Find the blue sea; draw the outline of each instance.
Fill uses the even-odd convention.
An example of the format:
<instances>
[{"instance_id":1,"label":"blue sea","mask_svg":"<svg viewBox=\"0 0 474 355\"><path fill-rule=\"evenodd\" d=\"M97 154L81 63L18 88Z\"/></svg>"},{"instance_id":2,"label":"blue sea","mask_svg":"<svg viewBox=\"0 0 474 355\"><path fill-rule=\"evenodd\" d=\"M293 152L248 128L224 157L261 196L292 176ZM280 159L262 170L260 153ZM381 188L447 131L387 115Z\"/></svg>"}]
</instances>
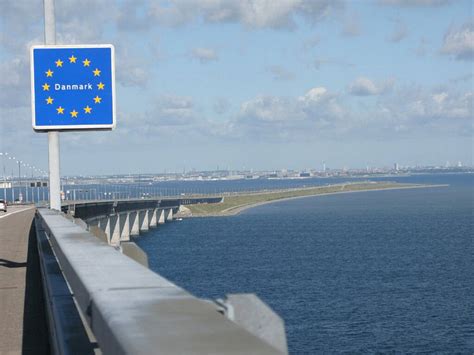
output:
<instances>
[{"instance_id":1,"label":"blue sea","mask_svg":"<svg viewBox=\"0 0 474 355\"><path fill-rule=\"evenodd\" d=\"M255 293L275 310L285 321L290 354L349 353L459 353L472 354L474 350L474 174L454 175L429 175L387 179L406 182L450 184L446 187L406 190L376 191L313 197L278 202L246 210L237 216L187 219L166 224L137 238L137 243L149 254L150 268L199 297L215 299L230 293Z\"/></svg>"}]
</instances>

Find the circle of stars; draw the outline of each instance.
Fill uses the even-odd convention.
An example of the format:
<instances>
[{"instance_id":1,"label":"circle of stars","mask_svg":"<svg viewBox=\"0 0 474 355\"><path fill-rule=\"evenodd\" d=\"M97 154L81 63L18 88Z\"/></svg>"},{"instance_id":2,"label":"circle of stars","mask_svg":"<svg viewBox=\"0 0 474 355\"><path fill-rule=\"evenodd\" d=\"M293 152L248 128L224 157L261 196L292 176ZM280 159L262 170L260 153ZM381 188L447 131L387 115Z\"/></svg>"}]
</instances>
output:
<instances>
[{"instance_id":1,"label":"circle of stars","mask_svg":"<svg viewBox=\"0 0 474 355\"><path fill-rule=\"evenodd\" d=\"M64 61L59 58L54 62L56 68L63 68ZM70 64L77 64L78 58L73 55L67 58ZM82 61L83 67L91 67L92 61L86 58ZM78 118L79 113L74 107L73 110L69 112L71 118ZM49 68L45 72L46 78L52 78L55 72ZM47 105L53 105L55 99L49 95L45 100ZM83 108L84 114L91 114L93 108L87 105ZM65 115L65 110L62 106L58 106L56 109L58 115ZM102 99L98 94L92 99L94 104L100 104ZM94 77L100 77L101 71L97 68L91 71L94 75ZM43 91L50 91L50 87L51 87L48 83L44 83L42 86ZM105 84L100 82L96 85L98 90L104 90Z\"/></svg>"}]
</instances>

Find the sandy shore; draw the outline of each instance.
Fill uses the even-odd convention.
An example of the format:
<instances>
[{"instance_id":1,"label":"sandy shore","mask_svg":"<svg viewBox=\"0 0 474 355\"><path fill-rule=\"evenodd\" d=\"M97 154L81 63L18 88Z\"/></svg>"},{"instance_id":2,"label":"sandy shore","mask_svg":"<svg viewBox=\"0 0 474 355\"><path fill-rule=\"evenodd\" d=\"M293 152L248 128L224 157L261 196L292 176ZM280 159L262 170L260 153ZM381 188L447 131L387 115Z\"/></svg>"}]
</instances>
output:
<instances>
[{"instance_id":1,"label":"sandy shore","mask_svg":"<svg viewBox=\"0 0 474 355\"><path fill-rule=\"evenodd\" d=\"M199 218L214 217L231 216L236 215L248 209L268 204L297 199L319 196L323 196L339 194L359 193L376 191L399 190L411 189L430 188L448 187L448 184L439 184L437 185L417 185L405 186L370 189L353 190L345 191L339 191L324 193L317 193L303 196L299 196L283 198L273 200L247 204L238 206L234 206L230 208L223 210L218 213L211 213L199 215L192 215L188 217L193 218Z\"/></svg>"}]
</instances>

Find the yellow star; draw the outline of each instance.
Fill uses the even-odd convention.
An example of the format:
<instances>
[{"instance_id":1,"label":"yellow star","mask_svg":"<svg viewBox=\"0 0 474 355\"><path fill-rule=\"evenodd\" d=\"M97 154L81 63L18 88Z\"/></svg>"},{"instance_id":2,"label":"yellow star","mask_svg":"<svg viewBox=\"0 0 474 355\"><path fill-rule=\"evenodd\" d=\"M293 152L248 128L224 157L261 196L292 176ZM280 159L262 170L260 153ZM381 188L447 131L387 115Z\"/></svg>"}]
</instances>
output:
<instances>
[{"instance_id":1,"label":"yellow star","mask_svg":"<svg viewBox=\"0 0 474 355\"><path fill-rule=\"evenodd\" d=\"M74 110L70 112L71 116L72 117L77 118L78 112L73 109Z\"/></svg>"},{"instance_id":2,"label":"yellow star","mask_svg":"<svg viewBox=\"0 0 474 355\"><path fill-rule=\"evenodd\" d=\"M52 77L53 75L53 71L50 70L52 69L47 69L49 70L45 72L47 77Z\"/></svg>"},{"instance_id":3,"label":"yellow star","mask_svg":"<svg viewBox=\"0 0 474 355\"><path fill-rule=\"evenodd\" d=\"M46 104L52 104L54 100L54 99L49 96L47 99L44 100L48 103Z\"/></svg>"},{"instance_id":4,"label":"yellow star","mask_svg":"<svg viewBox=\"0 0 474 355\"><path fill-rule=\"evenodd\" d=\"M71 64L72 63L76 63L77 58L72 55L72 56L68 58Z\"/></svg>"},{"instance_id":5,"label":"yellow star","mask_svg":"<svg viewBox=\"0 0 474 355\"><path fill-rule=\"evenodd\" d=\"M64 108L63 108L60 106L56 109L58 114L64 114Z\"/></svg>"},{"instance_id":6,"label":"yellow star","mask_svg":"<svg viewBox=\"0 0 474 355\"><path fill-rule=\"evenodd\" d=\"M94 98L94 102L97 103L101 103L101 99L98 95Z\"/></svg>"},{"instance_id":7,"label":"yellow star","mask_svg":"<svg viewBox=\"0 0 474 355\"><path fill-rule=\"evenodd\" d=\"M43 91L49 91L50 85L49 86L46 82L43 86L42 84Z\"/></svg>"},{"instance_id":8,"label":"yellow star","mask_svg":"<svg viewBox=\"0 0 474 355\"><path fill-rule=\"evenodd\" d=\"M62 67L63 61L62 62L59 58L55 63L57 67Z\"/></svg>"},{"instance_id":9,"label":"yellow star","mask_svg":"<svg viewBox=\"0 0 474 355\"><path fill-rule=\"evenodd\" d=\"M99 90L103 90L105 85L105 83L104 85L101 81L98 85L97 83L97 86Z\"/></svg>"},{"instance_id":10,"label":"yellow star","mask_svg":"<svg viewBox=\"0 0 474 355\"><path fill-rule=\"evenodd\" d=\"M87 105L84 109L84 110L86 114L90 114L92 110L92 108Z\"/></svg>"},{"instance_id":11,"label":"yellow star","mask_svg":"<svg viewBox=\"0 0 474 355\"><path fill-rule=\"evenodd\" d=\"M94 74L94 76L100 76L101 71L100 70L96 68L93 72Z\"/></svg>"},{"instance_id":12,"label":"yellow star","mask_svg":"<svg viewBox=\"0 0 474 355\"><path fill-rule=\"evenodd\" d=\"M91 61L86 58L83 62L84 67L85 67L88 66L86 67L90 66Z\"/></svg>"}]
</instances>

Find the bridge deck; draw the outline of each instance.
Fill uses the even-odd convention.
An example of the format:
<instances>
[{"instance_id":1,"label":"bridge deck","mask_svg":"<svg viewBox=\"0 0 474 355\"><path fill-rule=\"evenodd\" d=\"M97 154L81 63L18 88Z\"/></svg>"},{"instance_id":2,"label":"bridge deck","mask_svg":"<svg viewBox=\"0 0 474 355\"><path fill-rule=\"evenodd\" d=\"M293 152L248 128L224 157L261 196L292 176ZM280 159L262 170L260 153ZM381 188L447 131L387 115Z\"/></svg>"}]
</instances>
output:
<instances>
[{"instance_id":1,"label":"bridge deck","mask_svg":"<svg viewBox=\"0 0 474 355\"><path fill-rule=\"evenodd\" d=\"M43 303L43 297L34 230L31 229L35 209L31 207L10 206L8 214L0 213L0 354L43 354L48 352L48 338Z\"/></svg>"}]
</instances>

